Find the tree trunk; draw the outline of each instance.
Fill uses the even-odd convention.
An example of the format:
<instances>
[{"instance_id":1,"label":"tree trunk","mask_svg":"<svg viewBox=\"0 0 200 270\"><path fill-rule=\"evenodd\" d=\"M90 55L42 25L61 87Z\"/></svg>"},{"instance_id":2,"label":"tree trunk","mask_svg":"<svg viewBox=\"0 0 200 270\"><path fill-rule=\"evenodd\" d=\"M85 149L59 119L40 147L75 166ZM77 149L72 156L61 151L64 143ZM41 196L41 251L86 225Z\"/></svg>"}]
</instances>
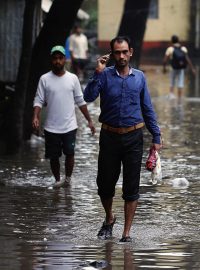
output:
<instances>
[{"instance_id":1,"label":"tree trunk","mask_svg":"<svg viewBox=\"0 0 200 270\"><path fill-rule=\"evenodd\" d=\"M134 54L133 61L134 66L137 67L139 66L141 52L143 39L145 31L148 13L150 2L150 0L139 0L141 1L126 0L125 3L124 7L124 11L119 30L118 35L124 35L128 36L131 40L132 46L134 50Z\"/></svg>"},{"instance_id":2,"label":"tree trunk","mask_svg":"<svg viewBox=\"0 0 200 270\"><path fill-rule=\"evenodd\" d=\"M50 51L53 46L58 45L64 45L67 37L68 36L76 18L77 12L81 5L84 0L75 0L71 1L61 0L54 0L50 10L45 21L42 29L36 41L33 49L30 74L28 85L28 89L26 99L26 105L24 117L24 140L29 139L32 132L31 122L33 110L33 100L37 87L40 76L50 70Z\"/></svg>"},{"instance_id":3,"label":"tree trunk","mask_svg":"<svg viewBox=\"0 0 200 270\"><path fill-rule=\"evenodd\" d=\"M31 57L32 45L32 33L34 17L34 13L36 5L40 0L25 0L25 5L23 22L22 43L22 48L17 77L16 82L15 91L11 101L8 115L6 117L6 131L5 129L6 137L6 142L7 146L6 148L8 152L14 152L21 145L23 136L23 117L25 105L25 98L28 80L29 74L29 70Z\"/></svg>"}]
</instances>

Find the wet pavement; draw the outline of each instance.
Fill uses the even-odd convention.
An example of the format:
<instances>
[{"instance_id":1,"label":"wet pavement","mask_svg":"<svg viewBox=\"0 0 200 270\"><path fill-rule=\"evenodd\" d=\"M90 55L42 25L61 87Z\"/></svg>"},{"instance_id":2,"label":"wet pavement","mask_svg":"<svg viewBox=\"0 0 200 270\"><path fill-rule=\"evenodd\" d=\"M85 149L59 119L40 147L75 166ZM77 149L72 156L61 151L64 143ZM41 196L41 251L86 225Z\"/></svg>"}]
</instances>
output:
<instances>
[{"instance_id":1,"label":"wet pavement","mask_svg":"<svg viewBox=\"0 0 200 270\"><path fill-rule=\"evenodd\" d=\"M48 162L44 158L44 143L42 138L33 137L31 141L27 143L19 153L14 156L0 156L0 269L12 270L49 269L47 270L90 269L134 270L141 269L178 269L183 270L200 269L200 165L200 127L199 123L200 107L200 99L199 76L195 79L187 76L183 101L179 102L175 99L171 100L167 97L168 93L168 75L163 75L159 66L143 66L149 84L154 105L163 134L164 146L160 154L161 158L163 179L155 186L150 183L150 173L144 169L144 164L147 156L151 137L145 130L144 155L141 178L141 196L137 210L131 234L134 242L127 244L119 244L123 226L123 203L121 197L121 176L117 186L114 208L117 218L113 233L113 239L108 241L97 240L96 234L104 218L104 214L96 192L96 185L95 180L97 167L99 126L98 119L99 109L97 101L88 106L97 127L97 134L92 138L83 118L78 111L79 126L76 149L76 163L71 185L68 187L55 190L48 188L53 183Z\"/></svg>"}]
</instances>

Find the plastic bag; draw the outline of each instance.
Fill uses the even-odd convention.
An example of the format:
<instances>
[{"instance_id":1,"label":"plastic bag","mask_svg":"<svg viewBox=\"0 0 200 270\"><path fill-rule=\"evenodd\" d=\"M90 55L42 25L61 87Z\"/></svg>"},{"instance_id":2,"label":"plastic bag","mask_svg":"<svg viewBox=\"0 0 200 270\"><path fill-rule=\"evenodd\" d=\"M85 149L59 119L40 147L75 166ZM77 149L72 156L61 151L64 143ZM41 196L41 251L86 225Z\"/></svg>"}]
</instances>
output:
<instances>
[{"instance_id":1,"label":"plastic bag","mask_svg":"<svg viewBox=\"0 0 200 270\"><path fill-rule=\"evenodd\" d=\"M157 151L156 152L156 165L151 174L152 184L155 184L153 185L157 184L157 182L162 180L162 173L161 162L160 157Z\"/></svg>"},{"instance_id":2,"label":"plastic bag","mask_svg":"<svg viewBox=\"0 0 200 270\"><path fill-rule=\"evenodd\" d=\"M154 147L151 147L149 151L149 155L146 162L146 169L152 172L153 170L156 166L156 158L157 160L156 155L156 151Z\"/></svg>"},{"instance_id":3,"label":"plastic bag","mask_svg":"<svg viewBox=\"0 0 200 270\"><path fill-rule=\"evenodd\" d=\"M162 180L162 173L161 162L160 157L158 153L153 146L152 148L151 146L149 153L149 155L146 162L146 169L150 171L151 171L151 180L153 185L157 184L157 182Z\"/></svg>"}]
</instances>

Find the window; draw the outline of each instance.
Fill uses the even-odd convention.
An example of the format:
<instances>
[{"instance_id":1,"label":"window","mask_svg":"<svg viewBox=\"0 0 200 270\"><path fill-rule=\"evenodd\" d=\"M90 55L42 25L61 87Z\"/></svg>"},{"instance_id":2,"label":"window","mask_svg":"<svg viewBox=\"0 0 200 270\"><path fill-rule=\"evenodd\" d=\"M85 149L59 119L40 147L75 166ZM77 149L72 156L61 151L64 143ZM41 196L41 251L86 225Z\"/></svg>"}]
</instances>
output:
<instances>
[{"instance_id":1,"label":"window","mask_svg":"<svg viewBox=\"0 0 200 270\"><path fill-rule=\"evenodd\" d=\"M151 0L150 2L149 13L148 18L153 19L158 19L158 1L160 0Z\"/></svg>"}]
</instances>

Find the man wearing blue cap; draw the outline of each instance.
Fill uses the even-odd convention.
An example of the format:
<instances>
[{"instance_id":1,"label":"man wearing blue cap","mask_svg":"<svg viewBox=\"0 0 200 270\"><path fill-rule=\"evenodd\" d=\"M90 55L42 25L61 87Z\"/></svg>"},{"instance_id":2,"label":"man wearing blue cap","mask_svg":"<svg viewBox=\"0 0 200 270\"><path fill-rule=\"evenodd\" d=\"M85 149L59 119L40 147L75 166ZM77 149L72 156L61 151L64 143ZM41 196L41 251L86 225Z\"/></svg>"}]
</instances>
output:
<instances>
[{"instance_id":1,"label":"man wearing blue cap","mask_svg":"<svg viewBox=\"0 0 200 270\"><path fill-rule=\"evenodd\" d=\"M40 115L42 107L46 105L46 117L44 125L45 145L45 157L50 159L50 164L51 170L56 181L54 187L60 187L70 182L74 164L74 153L77 125L77 121L75 111L75 104L77 105L88 122L88 125L93 135L96 132L89 114L86 103L83 98L81 87L78 78L75 74L69 72L64 70L65 62L65 48L59 45L56 45L51 50L51 62L52 70L40 77L37 90L34 101L34 111L32 123L34 129L39 129ZM59 159L62 155L62 151L65 156L65 176L63 180L60 176L60 164Z\"/></svg>"}]
</instances>

